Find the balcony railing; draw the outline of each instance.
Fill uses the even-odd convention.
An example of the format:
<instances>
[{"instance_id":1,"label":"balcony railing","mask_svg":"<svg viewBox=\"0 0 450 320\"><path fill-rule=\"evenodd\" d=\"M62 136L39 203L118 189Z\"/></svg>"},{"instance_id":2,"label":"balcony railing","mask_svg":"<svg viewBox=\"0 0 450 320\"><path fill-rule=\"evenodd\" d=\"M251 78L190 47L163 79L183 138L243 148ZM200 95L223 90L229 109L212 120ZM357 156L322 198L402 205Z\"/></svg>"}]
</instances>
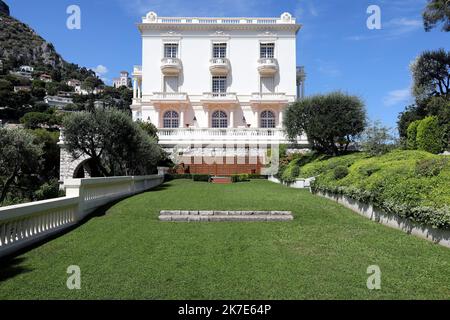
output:
<instances>
[{"instance_id":1,"label":"balcony railing","mask_svg":"<svg viewBox=\"0 0 450 320\"><path fill-rule=\"evenodd\" d=\"M237 25L242 24L255 24L259 25L264 24L268 25L281 24L295 24L296 20L290 15L285 13L279 18L223 18L218 17L218 18L190 17L157 17L155 13L150 13L145 17L143 19L143 23L171 24L208 24L206 25L215 24Z\"/></svg>"},{"instance_id":2,"label":"balcony railing","mask_svg":"<svg viewBox=\"0 0 450 320\"><path fill-rule=\"evenodd\" d=\"M224 76L228 74L230 69L230 63L228 59L226 58L212 58L210 61L210 70L213 75Z\"/></svg>"},{"instance_id":3,"label":"balcony railing","mask_svg":"<svg viewBox=\"0 0 450 320\"><path fill-rule=\"evenodd\" d=\"M177 58L163 58L161 61L161 69L164 75L175 75L179 74L182 68L181 60Z\"/></svg>"},{"instance_id":4,"label":"balcony railing","mask_svg":"<svg viewBox=\"0 0 450 320\"><path fill-rule=\"evenodd\" d=\"M160 144L193 143L223 143L227 142L246 143L268 142L273 143L288 143L288 140L283 129L243 128L228 128L224 129L208 128L178 128L174 129L158 129L158 133Z\"/></svg>"},{"instance_id":5,"label":"balcony railing","mask_svg":"<svg viewBox=\"0 0 450 320\"><path fill-rule=\"evenodd\" d=\"M133 67L133 76L137 77L142 76L142 66L139 66L137 65Z\"/></svg>"},{"instance_id":6,"label":"balcony railing","mask_svg":"<svg viewBox=\"0 0 450 320\"><path fill-rule=\"evenodd\" d=\"M236 101L237 99L237 95L236 93L222 92L208 92L203 94L203 100L220 101Z\"/></svg>"},{"instance_id":7,"label":"balcony railing","mask_svg":"<svg viewBox=\"0 0 450 320\"><path fill-rule=\"evenodd\" d=\"M251 100L254 101L286 101L289 99L288 98L285 93L253 93L252 96Z\"/></svg>"},{"instance_id":8,"label":"balcony railing","mask_svg":"<svg viewBox=\"0 0 450 320\"><path fill-rule=\"evenodd\" d=\"M273 75L278 72L279 66L278 68L278 63L277 59L273 58L262 58L258 59L258 71L259 71L261 75Z\"/></svg>"},{"instance_id":9,"label":"balcony railing","mask_svg":"<svg viewBox=\"0 0 450 320\"><path fill-rule=\"evenodd\" d=\"M165 101L185 101L189 98L188 97L187 93L171 92L154 92L150 99L152 100Z\"/></svg>"}]
</instances>

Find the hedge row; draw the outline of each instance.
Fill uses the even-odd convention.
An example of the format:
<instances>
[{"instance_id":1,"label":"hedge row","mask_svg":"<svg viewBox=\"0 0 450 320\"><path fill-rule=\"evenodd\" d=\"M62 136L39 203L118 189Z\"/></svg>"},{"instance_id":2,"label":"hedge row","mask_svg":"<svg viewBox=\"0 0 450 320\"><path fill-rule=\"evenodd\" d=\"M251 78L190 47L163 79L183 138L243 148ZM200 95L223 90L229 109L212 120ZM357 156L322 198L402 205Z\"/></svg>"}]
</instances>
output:
<instances>
[{"instance_id":1,"label":"hedge row","mask_svg":"<svg viewBox=\"0 0 450 320\"><path fill-rule=\"evenodd\" d=\"M318 177L312 186L312 191L326 191L345 195L360 201L372 204L385 211L424 225L430 225L436 228L445 229L450 229L450 156L438 156L422 151L405 151L397 150L382 156L372 157L363 154L338 157L305 165L301 170L303 174L308 173Z\"/></svg>"}]
</instances>

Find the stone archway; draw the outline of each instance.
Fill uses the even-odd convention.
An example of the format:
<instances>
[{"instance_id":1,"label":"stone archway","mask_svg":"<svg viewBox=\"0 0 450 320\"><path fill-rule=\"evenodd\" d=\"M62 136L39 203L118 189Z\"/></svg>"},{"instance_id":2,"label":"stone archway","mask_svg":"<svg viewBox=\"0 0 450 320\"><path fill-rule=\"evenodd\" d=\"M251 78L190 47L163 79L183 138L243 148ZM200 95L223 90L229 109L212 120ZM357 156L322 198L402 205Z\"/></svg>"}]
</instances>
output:
<instances>
[{"instance_id":1,"label":"stone archway","mask_svg":"<svg viewBox=\"0 0 450 320\"><path fill-rule=\"evenodd\" d=\"M64 143L59 143L60 147L60 181L63 182L68 179L88 177L90 176L90 170L88 165L90 158L84 155L80 156L79 158L75 159L65 146Z\"/></svg>"}]
</instances>

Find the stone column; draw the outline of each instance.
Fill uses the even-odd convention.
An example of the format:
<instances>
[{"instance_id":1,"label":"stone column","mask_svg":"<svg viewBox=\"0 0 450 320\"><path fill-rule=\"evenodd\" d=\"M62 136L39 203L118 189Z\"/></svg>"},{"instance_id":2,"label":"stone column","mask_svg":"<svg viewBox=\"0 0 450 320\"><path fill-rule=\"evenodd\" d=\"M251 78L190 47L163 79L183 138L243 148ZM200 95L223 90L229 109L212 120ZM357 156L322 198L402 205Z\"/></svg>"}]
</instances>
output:
<instances>
[{"instance_id":1,"label":"stone column","mask_svg":"<svg viewBox=\"0 0 450 320\"><path fill-rule=\"evenodd\" d=\"M229 128L234 128L234 111L232 108L230 111L229 124Z\"/></svg>"},{"instance_id":2,"label":"stone column","mask_svg":"<svg viewBox=\"0 0 450 320\"><path fill-rule=\"evenodd\" d=\"M259 110L257 110L254 112L255 124L255 128L259 128L260 127L259 118Z\"/></svg>"},{"instance_id":3,"label":"stone column","mask_svg":"<svg viewBox=\"0 0 450 320\"><path fill-rule=\"evenodd\" d=\"M137 80L135 77L133 80L133 98L136 99L137 97Z\"/></svg>"},{"instance_id":4,"label":"stone column","mask_svg":"<svg viewBox=\"0 0 450 320\"><path fill-rule=\"evenodd\" d=\"M210 128L211 124L210 119L210 112L208 107L205 107L204 110L205 110L206 118L206 128Z\"/></svg>"},{"instance_id":5,"label":"stone column","mask_svg":"<svg viewBox=\"0 0 450 320\"><path fill-rule=\"evenodd\" d=\"M160 128L162 127L160 121L160 107L156 107L154 108L155 110L155 124L156 128Z\"/></svg>"},{"instance_id":6,"label":"stone column","mask_svg":"<svg viewBox=\"0 0 450 320\"><path fill-rule=\"evenodd\" d=\"M282 128L283 126L283 110L280 110L279 113L279 128Z\"/></svg>"},{"instance_id":7,"label":"stone column","mask_svg":"<svg viewBox=\"0 0 450 320\"><path fill-rule=\"evenodd\" d=\"M180 128L184 128L185 124L184 121L185 123L185 111L183 107L180 111L180 121L179 126Z\"/></svg>"},{"instance_id":8,"label":"stone column","mask_svg":"<svg viewBox=\"0 0 450 320\"><path fill-rule=\"evenodd\" d=\"M142 97L141 90L141 82L138 78L137 84L138 82L137 89L137 98L141 99L140 98Z\"/></svg>"}]
</instances>

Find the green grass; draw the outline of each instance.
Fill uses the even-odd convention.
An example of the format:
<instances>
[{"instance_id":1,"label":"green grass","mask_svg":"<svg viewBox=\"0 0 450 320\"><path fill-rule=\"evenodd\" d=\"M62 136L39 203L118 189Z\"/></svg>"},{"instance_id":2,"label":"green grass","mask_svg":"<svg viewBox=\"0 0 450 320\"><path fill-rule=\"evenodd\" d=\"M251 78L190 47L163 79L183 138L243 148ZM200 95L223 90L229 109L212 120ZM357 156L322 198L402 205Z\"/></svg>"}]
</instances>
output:
<instances>
[{"instance_id":1,"label":"green grass","mask_svg":"<svg viewBox=\"0 0 450 320\"><path fill-rule=\"evenodd\" d=\"M0 267L0 299L126 299L374 299L450 299L450 250L370 221L328 200L311 195L308 191L292 189L265 181L256 181L227 185L216 185L177 179L156 190L129 198L113 206L102 216L95 217L77 229L18 257L8 265ZM157 221L158 213L162 209L245 210L292 210L296 218L293 222L247 223L226 222L210 223L170 223ZM66 270L69 265L81 266L82 290L69 291L66 287ZM382 272L382 290L370 291L366 286L368 265L379 265Z\"/></svg>"}]
</instances>

